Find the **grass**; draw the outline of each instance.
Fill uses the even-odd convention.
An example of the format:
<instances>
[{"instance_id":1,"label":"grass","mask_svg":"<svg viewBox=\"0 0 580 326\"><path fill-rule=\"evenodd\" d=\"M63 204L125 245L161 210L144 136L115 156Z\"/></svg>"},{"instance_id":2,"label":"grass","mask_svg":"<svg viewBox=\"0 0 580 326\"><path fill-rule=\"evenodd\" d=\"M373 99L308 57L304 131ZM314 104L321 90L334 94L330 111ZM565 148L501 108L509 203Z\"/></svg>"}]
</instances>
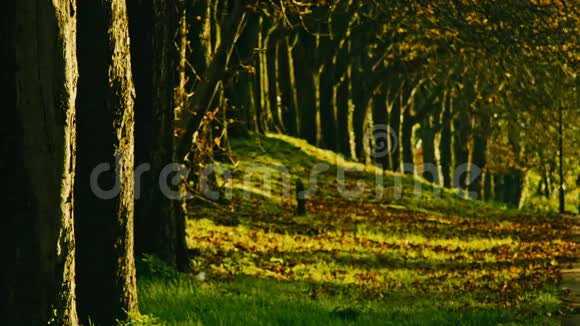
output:
<instances>
[{"instance_id":1,"label":"grass","mask_svg":"<svg viewBox=\"0 0 580 326\"><path fill-rule=\"evenodd\" d=\"M450 297L444 294L438 294L426 296L419 293L390 293L383 298L368 300L363 291L338 284L307 281L287 281L241 276L235 279L224 281L196 282L190 278L182 277L176 280L164 281L144 279L140 280L141 302L141 309L156 316L159 320L172 325L349 325L443 325L450 324L475 325L506 324L522 322L543 325L547 323L557 325L556 321L547 319L540 313L555 309L558 303L550 289L527 292L520 300L528 302L518 307L499 309L480 293L465 293L458 296ZM526 311L534 312L526 315Z\"/></svg>"},{"instance_id":2,"label":"grass","mask_svg":"<svg viewBox=\"0 0 580 326\"><path fill-rule=\"evenodd\" d=\"M462 199L455 191L442 189L440 195L432 195L433 185L408 175L384 174L384 196L376 196L373 181L382 171L344 160L331 152L322 150L290 137L277 135L255 136L251 139L233 140L235 164L219 164L217 171L229 170L234 178L230 182L220 181L231 198L224 204L192 203L192 216L188 223L188 245L197 254L193 259L194 274L178 274L150 256L141 264L139 284L141 312L149 316L140 324L197 325L444 325L477 325L504 324L555 325L560 323L554 316L559 308L557 284L560 265L578 254L575 243L568 238L566 222L550 216L530 215L494 204ZM328 170L317 177L318 191L307 199L308 216L294 217L295 200L283 191L289 178L279 171L288 171L290 181L297 177L309 184L311 167L321 163L328 164ZM348 169L344 183L350 191L359 183L366 188L355 198L345 198L339 193L336 170ZM257 177L270 174L270 190ZM194 275L202 271L206 276L203 281L197 280ZM421 195L415 192L415 185L421 186Z\"/></svg>"}]
</instances>

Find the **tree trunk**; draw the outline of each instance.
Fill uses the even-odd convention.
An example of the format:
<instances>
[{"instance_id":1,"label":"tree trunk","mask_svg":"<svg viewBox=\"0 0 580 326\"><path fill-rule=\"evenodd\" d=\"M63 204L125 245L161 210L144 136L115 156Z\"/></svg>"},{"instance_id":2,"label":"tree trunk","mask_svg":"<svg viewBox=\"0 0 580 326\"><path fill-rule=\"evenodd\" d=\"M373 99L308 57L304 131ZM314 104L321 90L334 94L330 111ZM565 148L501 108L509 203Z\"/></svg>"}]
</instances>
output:
<instances>
[{"instance_id":1,"label":"tree trunk","mask_svg":"<svg viewBox=\"0 0 580 326\"><path fill-rule=\"evenodd\" d=\"M274 69L273 87L275 91L274 102L276 106L276 118L275 124L277 132L286 133L286 117L288 112L286 103L289 103L286 101L285 103L286 95L282 90L282 83L283 75L281 69L281 61L282 61L280 48L282 47L281 41L277 41L274 46L273 71Z\"/></svg>"},{"instance_id":2,"label":"tree trunk","mask_svg":"<svg viewBox=\"0 0 580 326\"><path fill-rule=\"evenodd\" d=\"M391 138L389 132L386 127L388 124L388 115L387 100L385 92L381 90L373 99L373 119L374 125L372 126L373 130L374 143L373 154L376 165L377 164L383 169L387 169L389 162L388 157L388 153L390 149L389 144L389 138Z\"/></svg>"},{"instance_id":3,"label":"tree trunk","mask_svg":"<svg viewBox=\"0 0 580 326\"><path fill-rule=\"evenodd\" d=\"M75 268L74 205L73 192L75 172L75 107L77 72L76 49L76 1L25 1L9 1L3 8L0 30L2 64L0 81L5 94L3 104L5 109L0 129L0 155L4 158L0 164L0 171L9 192L0 196L3 210L0 233L3 267L0 273L0 323L6 325L44 325L50 322L59 325L78 325L75 295Z\"/></svg>"},{"instance_id":4,"label":"tree trunk","mask_svg":"<svg viewBox=\"0 0 580 326\"><path fill-rule=\"evenodd\" d=\"M401 102L399 96L396 96L393 100L393 102L388 113L389 117L389 127L393 132L390 134L397 136L393 139L389 138L390 140L389 149L389 169L392 171L396 171L400 168L401 164L400 159L400 133L401 111Z\"/></svg>"},{"instance_id":5,"label":"tree trunk","mask_svg":"<svg viewBox=\"0 0 580 326\"><path fill-rule=\"evenodd\" d=\"M453 170L456 170L458 166L468 163L468 150L469 128L469 115L465 112L460 112L456 116L452 123L453 124L452 129L452 166ZM452 172L454 177L453 182L454 187L465 189L466 185L466 179L467 173L457 174L456 176L455 172Z\"/></svg>"},{"instance_id":6,"label":"tree trunk","mask_svg":"<svg viewBox=\"0 0 580 326\"><path fill-rule=\"evenodd\" d=\"M124 0L113 0L104 2L81 1L78 6L79 26L78 40L79 58L78 141L79 146L77 172L78 180L75 192L77 200L76 211L76 228L78 260L77 275L79 313L84 323L89 320L98 325L113 325L116 319L123 319L138 310L133 241L134 183L134 101L135 93L132 78L126 5Z\"/></svg>"},{"instance_id":7,"label":"tree trunk","mask_svg":"<svg viewBox=\"0 0 580 326\"><path fill-rule=\"evenodd\" d=\"M262 15L259 18L258 45L258 75L260 95L259 97L260 101L259 102L262 115L260 118L263 122L265 132L269 132L273 130L274 126L273 114L271 108L270 93L268 49L268 43L270 36Z\"/></svg>"},{"instance_id":8,"label":"tree trunk","mask_svg":"<svg viewBox=\"0 0 580 326\"><path fill-rule=\"evenodd\" d=\"M175 45L175 35L179 28L178 0L145 2L134 0L129 0L128 4L132 51L131 55L137 96L135 102L136 138L135 143L137 168L139 172L149 166L150 170L136 176L137 187L135 221L135 250L137 257L143 254L154 254L175 267L177 250L186 250L178 246L176 224L175 206L168 197L163 194L159 185L159 177L163 168L172 162L174 102L174 89L177 85L177 65L179 58L179 52Z\"/></svg>"},{"instance_id":9,"label":"tree trunk","mask_svg":"<svg viewBox=\"0 0 580 326\"><path fill-rule=\"evenodd\" d=\"M291 42L289 36L285 40L287 57L288 61L288 69L289 85L288 87L291 92L291 100L292 110L294 117L294 131L293 135L299 137L302 133L302 127L300 111L300 105L298 97L298 90L296 82L296 78L295 65L294 55L293 51L295 47L295 42ZM293 40L296 41L297 37Z\"/></svg>"},{"instance_id":10,"label":"tree trunk","mask_svg":"<svg viewBox=\"0 0 580 326\"><path fill-rule=\"evenodd\" d=\"M295 57L294 61L296 65L295 70L296 76L296 80L301 82L296 83L297 90L297 94L301 94L298 99L299 103L299 108L298 108L300 120L300 137L307 140L310 144L316 144L316 109L315 88L312 69L313 69L311 59L308 54L309 42L303 41L303 44L298 43L295 49ZM304 38L309 36L304 36Z\"/></svg>"},{"instance_id":11,"label":"tree trunk","mask_svg":"<svg viewBox=\"0 0 580 326\"><path fill-rule=\"evenodd\" d=\"M439 137L439 163L441 174L441 179L443 187L451 188L452 186L453 176L451 167L452 161L452 131L451 120L453 112L453 101L452 92L450 92L446 99L445 96L443 100L446 106L443 110L441 121L441 128Z\"/></svg>"},{"instance_id":12,"label":"tree trunk","mask_svg":"<svg viewBox=\"0 0 580 326\"><path fill-rule=\"evenodd\" d=\"M357 161L356 142L356 136L354 126L355 99L354 98L355 95L354 90L353 80L354 76L353 71L353 65L349 61L347 68L346 76L347 84L347 91L348 101L346 118L348 141L348 150L349 156L353 161ZM352 47L350 39L347 46L347 50L350 55L351 49Z\"/></svg>"},{"instance_id":13,"label":"tree trunk","mask_svg":"<svg viewBox=\"0 0 580 326\"><path fill-rule=\"evenodd\" d=\"M413 164L413 129L414 123L411 114L411 107L407 104L403 109L401 123L401 135L400 139L401 153L401 159L403 164ZM408 174L412 174L414 172L405 170L404 173Z\"/></svg>"},{"instance_id":14,"label":"tree trunk","mask_svg":"<svg viewBox=\"0 0 580 326\"><path fill-rule=\"evenodd\" d=\"M485 170L487 145L489 129L489 117L483 116L478 116L474 121L471 134L471 158L470 163L474 166L470 166L468 179L469 181L469 190L476 196L481 196L483 189L484 180L481 171ZM477 130L474 126L478 126Z\"/></svg>"},{"instance_id":15,"label":"tree trunk","mask_svg":"<svg viewBox=\"0 0 580 326\"><path fill-rule=\"evenodd\" d=\"M432 169L429 167L434 167L436 162L435 159L435 123L433 122L434 118L433 116L429 116L424 119L422 125L421 123L420 132L422 141L423 159L423 177L430 182L439 181L438 171Z\"/></svg>"},{"instance_id":16,"label":"tree trunk","mask_svg":"<svg viewBox=\"0 0 580 326\"><path fill-rule=\"evenodd\" d=\"M563 120L562 113L563 109L561 105L558 109L558 133L559 137L558 142L558 157L559 165L558 163L559 185L559 213L564 213L565 209L565 192L564 187L565 179L564 181L563 156L563 137L564 139L563 130Z\"/></svg>"},{"instance_id":17,"label":"tree trunk","mask_svg":"<svg viewBox=\"0 0 580 326\"><path fill-rule=\"evenodd\" d=\"M246 137L249 131L259 132L260 129L256 109L254 91L254 79L256 74L254 64L255 49L257 48L257 30L259 27L257 17L249 16L246 27L239 38L236 49L237 55L232 57L232 64L241 68L236 72L237 76L231 79L229 87L229 97L233 106L233 110L228 110L228 117L236 121L232 124L229 124L229 131L231 135Z\"/></svg>"}]
</instances>

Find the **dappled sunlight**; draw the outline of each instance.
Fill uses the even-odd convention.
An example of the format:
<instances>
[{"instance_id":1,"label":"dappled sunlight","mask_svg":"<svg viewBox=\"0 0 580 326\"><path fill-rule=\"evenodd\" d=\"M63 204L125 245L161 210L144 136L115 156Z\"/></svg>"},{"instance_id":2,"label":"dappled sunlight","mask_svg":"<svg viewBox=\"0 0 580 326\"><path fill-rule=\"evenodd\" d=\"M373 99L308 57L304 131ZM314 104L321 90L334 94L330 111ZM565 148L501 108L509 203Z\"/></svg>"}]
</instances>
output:
<instances>
[{"instance_id":1,"label":"dappled sunlight","mask_svg":"<svg viewBox=\"0 0 580 326\"><path fill-rule=\"evenodd\" d=\"M403 196L396 200L392 198L372 199L374 173L362 169L348 176L344 183L352 189L360 181L366 188L361 198L343 198L338 191L335 176L330 173L320 176L317 193L306 199L307 216L295 216L294 191L290 198L282 196L284 183L288 178L280 172L279 166L293 166L289 173L292 178L308 175L306 168L321 161L332 162L332 153L320 150L288 136L272 135L254 143L245 141L234 148L237 160L233 174L234 196L222 207L195 207L188 222L188 246L196 252L193 261L195 273L204 272L210 282L230 282L233 287L242 278L263 282L284 282L290 287L308 285L304 295L319 298L322 294L333 297L345 295L363 300L366 306L389 302L392 297L434 298L439 296L446 298L440 302L431 302L431 309L458 309L476 314L491 309L511 309L518 314L528 313L532 305L539 315L554 310L557 299L555 289L561 262L579 253L576 244L565 237L566 221L555 221L546 217L525 215L492 204L462 199L447 191L435 199L428 191L422 196L410 196L415 189L412 179L401 182ZM420 313L421 308L406 301L400 306L388 306L390 317L403 311ZM245 167L254 173L266 172L271 192L258 175L247 176L244 172ZM366 312L370 314L385 309L376 307ZM294 147L301 147L301 152L295 152Z\"/></svg>"}]
</instances>

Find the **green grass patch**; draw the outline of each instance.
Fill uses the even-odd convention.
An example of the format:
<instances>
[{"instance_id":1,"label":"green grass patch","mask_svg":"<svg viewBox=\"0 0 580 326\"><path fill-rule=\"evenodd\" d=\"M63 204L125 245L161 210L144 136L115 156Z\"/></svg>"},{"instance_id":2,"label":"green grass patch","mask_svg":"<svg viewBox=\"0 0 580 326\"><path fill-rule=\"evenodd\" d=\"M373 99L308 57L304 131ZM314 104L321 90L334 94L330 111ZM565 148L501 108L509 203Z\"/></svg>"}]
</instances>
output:
<instances>
[{"instance_id":1,"label":"green grass patch","mask_svg":"<svg viewBox=\"0 0 580 326\"><path fill-rule=\"evenodd\" d=\"M255 134L253 138L232 140L235 164L218 163L218 171L229 170L234 178L227 183L220 180L232 197L219 206L193 202L188 227L188 246L196 251L192 274L178 275L150 256L142 262L139 283L141 311L159 324L182 325L480 325L500 324L555 325L559 322L552 315L559 307L557 284L561 262L578 255L576 244L567 236L568 222L546 215L522 213L499 205L460 198L454 190L440 189L440 195L433 195L433 185L408 175L401 175L343 160L332 152L318 149L301 140L279 135L260 136ZM318 175L316 192L307 199L308 216L294 217L295 202L292 189L288 190L288 179L302 178L308 186L312 167L322 163L327 164L327 171ZM348 170L343 184L351 191L358 185L364 188L357 198L345 198L341 193L336 175L339 169ZM376 175L384 176L383 197L376 196ZM196 273L205 273L204 281L195 280ZM265 174L270 186L263 184Z\"/></svg>"}]
</instances>

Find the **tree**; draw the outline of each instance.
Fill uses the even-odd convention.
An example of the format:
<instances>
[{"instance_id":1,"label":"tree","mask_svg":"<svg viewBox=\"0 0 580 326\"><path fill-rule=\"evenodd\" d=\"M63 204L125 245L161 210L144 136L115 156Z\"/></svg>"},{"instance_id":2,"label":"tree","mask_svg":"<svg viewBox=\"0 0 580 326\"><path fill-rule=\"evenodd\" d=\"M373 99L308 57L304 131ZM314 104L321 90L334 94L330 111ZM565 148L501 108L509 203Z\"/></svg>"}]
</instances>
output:
<instances>
[{"instance_id":1,"label":"tree","mask_svg":"<svg viewBox=\"0 0 580 326\"><path fill-rule=\"evenodd\" d=\"M204 72L190 99L188 108L179 108L177 114L176 126L179 136L176 141L176 156L180 161L184 159L191 147L193 134L197 131L211 105L219 85L223 81L234 46L245 24L245 10L243 2L238 0L231 5L232 8L227 20L224 20L223 33L222 39L211 60Z\"/></svg>"},{"instance_id":2,"label":"tree","mask_svg":"<svg viewBox=\"0 0 580 326\"><path fill-rule=\"evenodd\" d=\"M185 235L177 231L177 207L173 201L162 193L159 183L159 177L164 167L173 162L175 90L178 83L177 67L179 59L179 50L176 45L180 19L184 13L179 0L165 1L144 1L128 0L128 5L130 28L132 65L135 78L136 97L135 108L136 158L137 168L144 173L135 176L140 189L136 199L135 232L136 257L145 254L154 254L173 266L182 266L186 264L185 239L179 239Z\"/></svg>"},{"instance_id":3,"label":"tree","mask_svg":"<svg viewBox=\"0 0 580 326\"><path fill-rule=\"evenodd\" d=\"M81 1L78 7L78 50L79 72L78 123L78 157L77 172L75 222L77 241L77 281L79 314L83 322L91 321L99 325L113 325L116 319L123 319L138 310L133 241L134 185L134 100L135 94L132 77L126 4L124 0L104 1Z\"/></svg>"},{"instance_id":4,"label":"tree","mask_svg":"<svg viewBox=\"0 0 580 326\"><path fill-rule=\"evenodd\" d=\"M2 162L0 168L6 186L10 187L10 193L2 196L2 227L0 233L3 267L0 273L0 323L7 325L47 324L78 325L75 301L75 241L73 220L75 203L73 192L75 172L75 105L77 73L76 50L76 1L9 1L2 12L0 39L2 55L1 82L6 96L3 100L5 110L0 129Z\"/></svg>"}]
</instances>

